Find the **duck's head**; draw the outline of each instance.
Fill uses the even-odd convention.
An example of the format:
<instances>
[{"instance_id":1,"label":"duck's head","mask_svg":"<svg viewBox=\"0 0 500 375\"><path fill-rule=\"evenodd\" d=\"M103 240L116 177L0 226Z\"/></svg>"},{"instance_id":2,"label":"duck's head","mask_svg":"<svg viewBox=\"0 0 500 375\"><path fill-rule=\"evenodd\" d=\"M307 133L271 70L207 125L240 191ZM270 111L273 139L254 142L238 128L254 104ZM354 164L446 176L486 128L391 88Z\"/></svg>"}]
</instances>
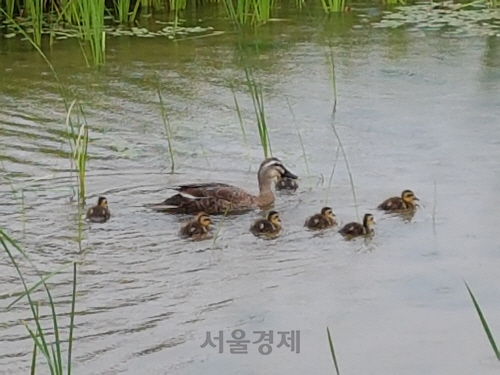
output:
<instances>
[{"instance_id":1,"label":"duck's head","mask_svg":"<svg viewBox=\"0 0 500 375\"><path fill-rule=\"evenodd\" d=\"M288 170L279 159L272 157L263 161L260 166L258 174L259 178L259 182L263 182L263 180L274 182L278 182L284 178L288 178L294 180L299 178Z\"/></svg>"},{"instance_id":2,"label":"duck's head","mask_svg":"<svg viewBox=\"0 0 500 375\"><path fill-rule=\"evenodd\" d=\"M212 223L210 216L206 213L204 212L200 212L196 215L196 219L203 227L208 228Z\"/></svg>"},{"instance_id":3,"label":"duck's head","mask_svg":"<svg viewBox=\"0 0 500 375\"><path fill-rule=\"evenodd\" d=\"M401 197L404 202L409 204L411 205L415 205L415 201L419 201L419 200L411 190L404 190L402 193Z\"/></svg>"},{"instance_id":4,"label":"duck's head","mask_svg":"<svg viewBox=\"0 0 500 375\"><path fill-rule=\"evenodd\" d=\"M272 223L274 226L279 227L281 226L281 220L279 216L278 212L273 210L268 213L266 217L268 221Z\"/></svg>"},{"instance_id":5,"label":"duck's head","mask_svg":"<svg viewBox=\"0 0 500 375\"><path fill-rule=\"evenodd\" d=\"M335 219L335 214L333 212L332 208L328 207L323 207L321 211L321 215L328 218L333 219Z\"/></svg>"},{"instance_id":6,"label":"duck's head","mask_svg":"<svg viewBox=\"0 0 500 375\"><path fill-rule=\"evenodd\" d=\"M364 215L363 224L364 227L370 230L375 222L374 216L371 214L368 213Z\"/></svg>"},{"instance_id":7,"label":"duck's head","mask_svg":"<svg viewBox=\"0 0 500 375\"><path fill-rule=\"evenodd\" d=\"M103 207L108 208L108 203L106 198L104 197L99 197L98 200L98 206L102 206Z\"/></svg>"}]
</instances>

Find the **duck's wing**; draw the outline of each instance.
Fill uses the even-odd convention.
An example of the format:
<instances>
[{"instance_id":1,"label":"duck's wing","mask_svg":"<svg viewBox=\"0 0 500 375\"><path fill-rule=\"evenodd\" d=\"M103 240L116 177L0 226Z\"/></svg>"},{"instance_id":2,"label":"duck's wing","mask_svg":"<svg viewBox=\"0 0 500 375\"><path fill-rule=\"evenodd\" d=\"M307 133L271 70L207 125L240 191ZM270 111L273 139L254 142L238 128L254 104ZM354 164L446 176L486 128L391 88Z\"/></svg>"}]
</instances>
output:
<instances>
[{"instance_id":1,"label":"duck's wing","mask_svg":"<svg viewBox=\"0 0 500 375\"><path fill-rule=\"evenodd\" d=\"M362 225L356 222L352 222L344 226L339 232L345 236L358 236L364 233Z\"/></svg>"},{"instance_id":2,"label":"duck's wing","mask_svg":"<svg viewBox=\"0 0 500 375\"><path fill-rule=\"evenodd\" d=\"M235 186L223 183L214 182L212 183L208 183L190 184L180 185L172 189L179 191L181 193L188 194L195 197L200 197L215 196L219 190L224 189L236 189L241 190Z\"/></svg>"},{"instance_id":3,"label":"duck's wing","mask_svg":"<svg viewBox=\"0 0 500 375\"><path fill-rule=\"evenodd\" d=\"M405 208L405 206L403 200L399 197L393 197L387 199L378 206L378 209L387 211L400 210Z\"/></svg>"},{"instance_id":4,"label":"duck's wing","mask_svg":"<svg viewBox=\"0 0 500 375\"><path fill-rule=\"evenodd\" d=\"M250 229L252 233L257 234L270 233L276 230L272 223L265 219L260 219L254 223Z\"/></svg>"},{"instance_id":5,"label":"duck's wing","mask_svg":"<svg viewBox=\"0 0 500 375\"><path fill-rule=\"evenodd\" d=\"M204 212L208 214L220 214L240 212L250 210L253 206L244 202L232 202L226 199L210 197L197 198L180 194L176 194L159 204L150 205L148 206L156 211L164 212L194 214L192 213Z\"/></svg>"}]
</instances>

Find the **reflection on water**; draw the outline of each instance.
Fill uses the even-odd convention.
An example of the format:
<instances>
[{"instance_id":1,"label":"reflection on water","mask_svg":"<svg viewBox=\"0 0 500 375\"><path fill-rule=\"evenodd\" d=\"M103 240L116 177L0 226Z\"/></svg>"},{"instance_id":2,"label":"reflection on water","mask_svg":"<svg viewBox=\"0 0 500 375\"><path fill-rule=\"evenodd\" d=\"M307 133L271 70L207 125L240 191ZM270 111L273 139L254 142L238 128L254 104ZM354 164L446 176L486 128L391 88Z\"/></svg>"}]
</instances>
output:
<instances>
[{"instance_id":1,"label":"reflection on water","mask_svg":"<svg viewBox=\"0 0 500 375\"><path fill-rule=\"evenodd\" d=\"M64 105L47 67L36 53L9 40L0 42L3 53L0 63L0 168L0 225L20 241L41 271L48 272L73 259L80 260L74 352L75 373L107 374L149 372L155 374L241 374L328 372L333 370L326 340L326 326L330 326L342 370L352 373L421 373L494 374L496 365L461 279L468 280L496 333L495 312L499 312L497 273L498 250L496 230L500 168L498 91L500 82L494 38L455 39L396 30L350 30L357 18L352 14L338 20L288 14L285 21L269 23L247 45L248 58L262 83L273 152L302 177L295 194L278 193L275 207L284 223L281 235L273 241L258 239L249 232L250 224L262 215L258 211L226 218L216 241L191 242L178 238L178 229L187 216L167 215L149 210L145 205L163 200L171 193L166 187L188 182L224 181L256 192L256 171L262 159L252 105L243 85L244 77L235 34L165 45L165 41L124 38L108 40L107 66L96 73L85 68L72 41L59 42L49 54L70 94L81 101L91 130L87 179L88 203L106 195L113 215L108 223L85 225L84 252L78 254L74 180L69 171ZM266 357L253 351L241 357L201 347L208 331L229 334L237 328L248 332L301 330L301 354L276 350ZM24 302L1 314L0 373L27 373L33 346L21 322L31 316ZM342 224L360 220L356 211L376 214L375 238L345 242L335 229L313 234L304 228L304 219L325 205L331 206ZM422 207L410 221L384 214L374 209L385 197L395 195L409 187L421 198ZM359 207L355 210L349 175L331 127L332 91L326 47L331 43L335 52L339 104L334 123L348 158ZM178 173L172 175L157 95L157 74L161 80L173 130ZM66 270L49 283L65 325L69 322L71 273ZM0 257L1 307L7 306L21 286L6 256ZM245 142L234 106L231 85L235 85L247 135ZM230 29L207 16L216 29ZM307 158L306 166L297 129L301 134ZM329 188L329 176L335 163L334 177ZM36 274L25 268L32 281Z\"/></svg>"}]
</instances>

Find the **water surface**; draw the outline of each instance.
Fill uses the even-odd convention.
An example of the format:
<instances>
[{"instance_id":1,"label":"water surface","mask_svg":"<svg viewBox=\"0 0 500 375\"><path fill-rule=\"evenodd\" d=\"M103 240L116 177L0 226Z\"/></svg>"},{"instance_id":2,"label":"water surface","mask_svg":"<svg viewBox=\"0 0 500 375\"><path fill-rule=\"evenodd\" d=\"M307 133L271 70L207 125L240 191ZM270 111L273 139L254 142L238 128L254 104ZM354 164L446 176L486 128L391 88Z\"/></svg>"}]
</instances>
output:
<instances>
[{"instance_id":1,"label":"water surface","mask_svg":"<svg viewBox=\"0 0 500 375\"><path fill-rule=\"evenodd\" d=\"M87 188L89 205L101 195L107 196L113 216L105 225L85 225L82 254L78 251L74 176L70 174L63 102L48 68L36 52L12 39L0 41L0 135L1 139L0 226L19 241L41 271L51 271L68 261L80 259L74 351L74 373L97 374L138 373L167 374L326 374L334 371L326 339L326 326L330 326L342 372L382 374L494 374L499 369L461 279L466 279L477 296L494 333L500 334L497 231L500 175L499 39L492 37L461 38L404 30L350 29L357 21L354 14L330 20L320 16L284 14L285 21L270 23L245 44L246 58L263 87L273 153L302 178L296 195L277 195L276 206L286 227L282 236L273 242L257 239L247 231L252 221L261 216L258 211L226 219L216 242L187 242L178 237L179 224L187 218L153 212L143 205L161 200L171 193L166 187L182 183L214 180L232 183L256 193L256 171L262 159L251 99L246 92L237 34L210 15L198 16L226 34L174 43L161 39L116 38L108 40L107 65L99 71L87 69L73 40L59 42L48 55L71 95L82 103L90 130ZM209 330L215 336L220 329L228 339L233 329L242 329L255 341L252 331L301 331L300 355L275 346L271 354L263 357L252 343L246 355L230 354L226 343L223 355L211 347L200 348ZM0 374L26 373L30 367L32 344L21 321L31 316L24 302L1 314ZM344 241L334 230L316 235L303 229L303 220L327 203L345 224L366 212L376 212L377 230L373 241ZM410 223L382 215L374 210L383 199L411 187L424 203ZM6 256L0 257L1 307L7 306L21 286ZM177 174L170 174L170 162L157 94L158 76L173 129ZM67 271L51 280L52 293L67 325L72 275ZM335 56L338 97L337 114L332 121L333 98L327 47L331 42ZM353 177L358 207L354 204L350 179L332 124L340 136ZM235 87L246 130L245 142L234 106L231 86ZM305 147L307 164L304 158L298 131ZM330 189L327 180L336 165Z\"/></svg>"}]
</instances>

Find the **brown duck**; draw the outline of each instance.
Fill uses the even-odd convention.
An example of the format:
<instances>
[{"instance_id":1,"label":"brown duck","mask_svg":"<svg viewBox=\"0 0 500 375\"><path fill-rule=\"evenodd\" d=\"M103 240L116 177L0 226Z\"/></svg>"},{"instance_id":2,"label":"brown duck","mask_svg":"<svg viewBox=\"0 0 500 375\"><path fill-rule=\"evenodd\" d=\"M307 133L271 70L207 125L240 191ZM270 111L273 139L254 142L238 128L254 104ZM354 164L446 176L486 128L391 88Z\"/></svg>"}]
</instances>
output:
<instances>
[{"instance_id":1,"label":"brown duck","mask_svg":"<svg viewBox=\"0 0 500 375\"><path fill-rule=\"evenodd\" d=\"M356 222L352 222L345 225L339 232L344 236L348 238L352 238L360 236L364 236L373 234L373 224L375 223L373 215L368 213L364 215L363 224L358 223Z\"/></svg>"},{"instance_id":2,"label":"brown duck","mask_svg":"<svg viewBox=\"0 0 500 375\"><path fill-rule=\"evenodd\" d=\"M309 229L316 230L324 229L332 227L336 224L336 219L335 215L330 207L323 207L320 213L314 215L310 217L306 220L305 224Z\"/></svg>"},{"instance_id":3,"label":"brown duck","mask_svg":"<svg viewBox=\"0 0 500 375\"><path fill-rule=\"evenodd\" d=\"M271 205L275 199L272 189L272 184L286 177L294 179L298 178L284 167L283 163L278 158L267 158L260 166L258 173L259 194L256 196L249 193L242 189L232 185L221 183L207 183L182 185L175 188L179 193L168 198L163 203L150 206L155 210L172 212L177 213L192 213L201 211L211 214L221 214L249 210L258 207L262 208Z\"/></svg>"},{"instance_id":4,"label":"brown duck","mask_svg":"<svg viewBox=\"0 0 500 375\"><path fill-rule=\"evenodd\" d=\"M387 199L378 206L378 209L386 211L395 211L412 210L416 208L416 204L415 201L420 201L411 190L404 190L401 195L401 197L392 197Z\"/></svg>"},{"instance_id":5,"label":"brown duck","mask_svg":"<svg viewBox=\"0 0 500 375\"><path fill-rule=\"evenodd\" d=\"M281 229L281 220L277 211L270 211L266 216L266 218L257 220L251 227L250 230L254 235L275 235L279 233Z\"/></svg>"},{"instance_id":6,"label":"brown duck","mask_svg":"<svg viewBox=\"0 0 500 375\"><path fill-rule=\"evenodd\" d=\"M212 222L208 214L201 212L196 215L194 219L185 223L181 228L180 232L182 237L190 238L194 240L200 240L205 239L209 237L209 232L210 226Z\"/></svg>"},{"instance_id":7,"label":"brown duck","mask_svg":"<svg viewBox=\"0 0 500 375\"><path fill-rule=\"evenodd\" d=\"M98 204L95 206L90 208L87 212L86 217L88 221L102 223L107 221L111 216L106 197L98 197Z\"/></svg>"}]
</instances>

